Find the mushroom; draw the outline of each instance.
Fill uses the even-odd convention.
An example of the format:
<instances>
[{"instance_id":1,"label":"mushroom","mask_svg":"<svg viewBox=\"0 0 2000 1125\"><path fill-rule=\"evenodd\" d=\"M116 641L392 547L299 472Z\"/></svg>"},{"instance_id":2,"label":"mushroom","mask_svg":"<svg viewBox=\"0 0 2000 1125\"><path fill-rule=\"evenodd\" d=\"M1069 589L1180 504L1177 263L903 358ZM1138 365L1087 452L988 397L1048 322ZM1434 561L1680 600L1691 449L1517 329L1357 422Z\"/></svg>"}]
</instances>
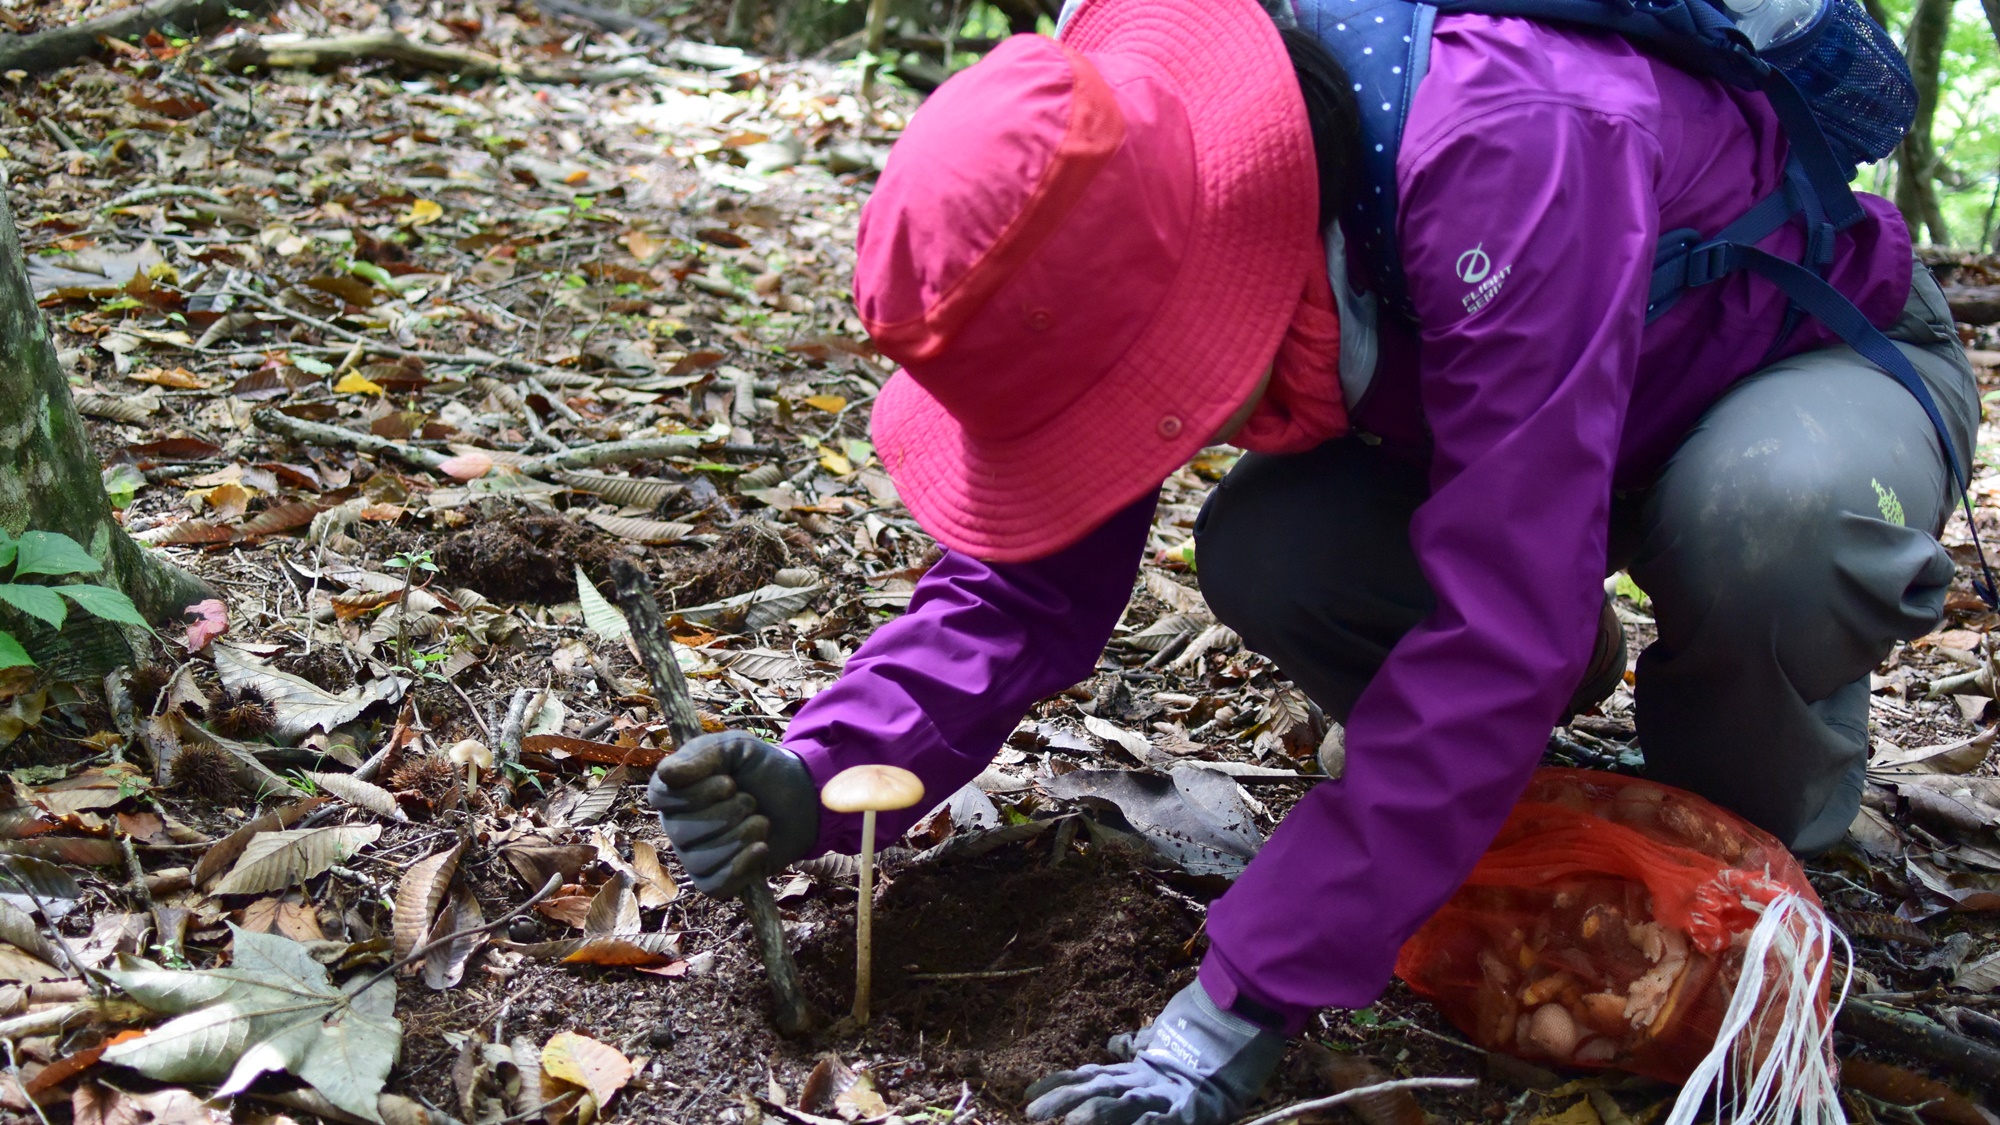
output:
<instances>
[{"instance_id":1,"label":"mushroom","mask_svg":"<svg viewBox=\"0 0 2000 1125\"><path fill-rule=\"evenodd\" d=\"M924 787L919 777L907 770L888 765L868 764L845 769L828 781L821 793L822 804L834 813L863 813L857 912L857 972L853 1016L857 1024L866 1025L869 1019L869 997L872 974L871 947L872 872L878 811L894 811L911 807L924 798Z\"/></svg>"},{"instance_id":2,"label":"mushroom","mask_svg":"<svg viewBox=\"0 0 2000 1125\"><path fill-rule=\"evenodd\" d=\"M447 759L454 764L464 767L467 772L467 794L477 792L480 770L492 770L495 759L491 750L483 743L475 739L466 739L450 747L446 753Z\"/></svg>"}]
</instances>

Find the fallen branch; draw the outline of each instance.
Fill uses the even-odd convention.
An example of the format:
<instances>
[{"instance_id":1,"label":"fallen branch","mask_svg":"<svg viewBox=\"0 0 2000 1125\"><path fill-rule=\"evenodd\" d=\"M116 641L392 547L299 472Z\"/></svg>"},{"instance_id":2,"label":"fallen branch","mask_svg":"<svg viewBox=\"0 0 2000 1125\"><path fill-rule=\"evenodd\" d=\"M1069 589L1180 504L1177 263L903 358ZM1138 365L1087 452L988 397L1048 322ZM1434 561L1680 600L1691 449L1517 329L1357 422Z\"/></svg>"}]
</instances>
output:
<instances>
[{"instance_id":1,"label":"fallen branch","mask_svg":"<svg viewBox=\"0 0 2000 1125\"><path fill-rule=\"evenodd\" d=\"M234 204L227 198L210 189L191 185L165 184L142 188L127 192L102 205L99 210L111 210L157 199L168 198L197 198L223 208L234 208Z\"/></svg>"},{"instance_id":2,"label":"fallen branch","mask_svg":"<svg viewBox=\"0 0 2000 1125\"><path fill-rule=\"evenodd\" d=\"M1973 1081L1979 1089L2000 1089L2000 1049L1956 1033L1925 1016L1851 999L1839 1010L1836 1026L1840 1031L1875 1046L1892 1050L1953 1071Z\"/></svg>"},{"instance_id":3,"label":"fallen branch","mask_svg":"<svg viewBox=\"0 0 2000 1125\"><path fill-rule=\"evenodd\" d=\"M253 412L252 421L259 429L311 445L353 449L372 454L385 454L420 468L438 470L450 458L443 453L353 429L295 418L268 406ZM562 470L586 468L686 453L700 449L708 440L701 435L670 435L597 443L520 463L514 471L531 476L545 476Z\"/></svg>"},{"instance_id":4,"label":"fallen branch","mask_svg":"<svg viewBox=\"0 0 2000 1125\"><path fill-rule=\"evenodd\" d=\"M349 341L365 351L394 358L410 358L427 362L464 364L499 368L535 375L554 373L565 374L557 369L523 360L500 356L442 353L408 349L374 340L364 335L299 311L241 285L231 284L224 289L226 293L243 298L297 322ZM351 347L328 349L335 352L355 350Z\"/></svg>"},{"instance_id":5,"label":"fallen branch","mask_svg":"<svg viewBox=\"0 0 2000 1125\"><path fill-rule=\"evenodd\" d=\"M143 1006L130 1001L111 999L88 999L29 1012L0 1021L0 1040L11 1040L56 1034L86 1023L129 1024L150 1018L155 1013Z\"/></svg>"},{"instance_id":6,"label":"fallen branch","mask_svg":"<svg viewBox=\"0 0 2000 1125\"><path fill-rule=\"evenodd\" d=\"M632 643L638 649L677 749L704 732L659 608L642 568L621 555L609 564L614 583L612 598L630 625ZM810 1030L816 1021L801 987L795 963L787 947L782 922L768 883L761 875L751 879L741 893L777 1002L776 1024L784 1035L800 1035Z\"/></svg>"},{"instance_id":7,"label":"fallen branch","mask_svg":"<svg viewBox=\"0 0 2000 1125\"><path fill-rule=\"evenodd\" d=\"M1345 1104L1375 1095L1401 1090L1426 1088L1441 1089L1464 1089L1477 1085L1477 1080L1470 1078L1415 1078L1389 1081L1355 1088L1335 1095L1296 1103L1250 1121L1245 1125L1274 1125L1311 1113Z\"/></svg>"},{"instance_id":8,"label":"fallen branch","mask_svg":"<svg viewBox=\"0 0 2000 1125\"><path fill-rule=\"evenodd\" d=\"M263 430L313 445L353 448L363 452L389 455L421 468L437 469L450 458L438 452L380 437L374 434L291 417L274 408L256 410L252 416L253 423Z\"/></svg>"},{"instance_id":9,"label":"fallen branch","mask_svg":"<svg viewBox=\"0 0 2000 1125\"><path fill-rule=\"evenodd\" d=\"M480 51L422 43L392 30L379 30L313 39L291 33L240 37L221 50L220 66L236 71L291 69L320 71L360 62L385 61L415 69L474 79L503 78L536 83L586 85L629 80L655 81L673 84L694 78L632 59L604 66L576 68L550 68L508 61Z\"/></svg>"},{"instance_id":10,"label":"fallen branch","mask_svg":"<svg viewBox=\"0 0 2000 1125\"><path fill-rule=\"evenodd\" d=\"M597 443L572 449L566 452L524 461L515 470L534 477L561 470L587 468L690 452L701 448L710 439L698 434L677 434Z\"/></svg>"},{"instance_id":11,"label":"fallen branch","mask_svg":"<svg viewBox=\"0 0 2000 1125\"><path fill-rule=\"evenodd\" d=\"M612 33L662 45L668 57L676 63L712 70L745 69L763 64L762 58L737 48L675 39L671 28L656 21L572 0L536 0L536 5L544 14L573 18Z\"/></svg>"},{"instance_id":12,"label":"fallen branch","mask_svg":"<svg viewBox=\"0 0 2000 1125\"><path fill-rule=\"evenodd\" d=\"M96 51L102 39L132 40L166 28L190 36L215 30L244 15L258 15L276 5L274 0L150 0L93 20L53 27L25 36L0 36L0 71L19 70L34 74L63 68Z\"/></svg>"},{"instance_id":13,"label":"fallen branch","mask_svg":"<svg viewBox=\"0 0 2000 1125\"><path fill-rule=\"evenodd\" d=\"M1948 286L1942 291L1955 321L1975 326L1986 326L2000 323L2000 286Z\"/></svg>"}]
</instances>

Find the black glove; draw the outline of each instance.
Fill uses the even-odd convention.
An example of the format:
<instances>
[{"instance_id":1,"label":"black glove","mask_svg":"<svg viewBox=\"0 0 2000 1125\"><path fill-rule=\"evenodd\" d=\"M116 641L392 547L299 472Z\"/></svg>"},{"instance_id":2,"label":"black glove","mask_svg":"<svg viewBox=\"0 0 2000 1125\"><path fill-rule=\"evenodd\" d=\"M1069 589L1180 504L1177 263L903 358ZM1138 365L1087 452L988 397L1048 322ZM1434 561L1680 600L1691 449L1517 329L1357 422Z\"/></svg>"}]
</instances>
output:
<instances>
[{"instance_id":1,"label":"black glove","mask_svg":"<svg viewBox=\"0 0 2000 1125\"><path fill-rule=\"evenodd\" d=\"M1110 1045L1114 1053L1137 1052L1129 1061L1111 1065L1093 1065L1048 1076L1028 1088L1030 1120L1049 1120L1061 1116L1064 1125L1227 1125L1253 1100L1278 1065L1287 1040L1219 1009L1197 981L1174 996L1153 1023L1133 1036L1117 1036Z\"/></svg>"},{"instance_id":2,"label":"black glove","mask_svg":"<svg viewBox=\"0 0 2000 1125\"><path fill-rule=\"evenodd\" d=\"M697 889L716 898L733 896L752 881L802 857L819 836L818 788L802 760L794 753L747 734L723 731L695 738L657 764L648 788L648 803L660 813L662 827Z\"/></svg>"}]
</instances>

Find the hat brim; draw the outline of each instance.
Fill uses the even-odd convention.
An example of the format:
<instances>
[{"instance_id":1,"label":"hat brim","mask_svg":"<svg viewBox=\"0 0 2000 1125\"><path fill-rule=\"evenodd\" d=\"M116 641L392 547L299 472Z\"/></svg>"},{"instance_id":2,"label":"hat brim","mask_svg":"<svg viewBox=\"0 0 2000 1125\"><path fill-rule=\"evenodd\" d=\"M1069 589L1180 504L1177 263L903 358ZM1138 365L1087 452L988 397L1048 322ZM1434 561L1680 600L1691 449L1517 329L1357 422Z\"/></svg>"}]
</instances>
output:
<instances>
[{"instance_id":1,"label":"hat brim","mask_svg":"<svg viewBox=\"0 0 2000 1125\"><path fill-rule=\"evenodd\" d=\"M1124 357L1069 407L1041 426L1003 441L975 438L906 372L892 375L874 406L872 430L878 452L913 515L929 534L950 548L1002 563L1043 558L1073 544L1111 516L1147 494L1203 447L1257 387L1279 348L1310 271L1323 261L1314 237L1317 205L1316 167L1301 93L1276 27L1254 0L1088 0L1065 27L1063 42L1078 51L1138 54L1154 63L1180 91L1194 144L1197 182L1196 220L1177 274L1160 308Z\"/></svg>"}]
</instances>

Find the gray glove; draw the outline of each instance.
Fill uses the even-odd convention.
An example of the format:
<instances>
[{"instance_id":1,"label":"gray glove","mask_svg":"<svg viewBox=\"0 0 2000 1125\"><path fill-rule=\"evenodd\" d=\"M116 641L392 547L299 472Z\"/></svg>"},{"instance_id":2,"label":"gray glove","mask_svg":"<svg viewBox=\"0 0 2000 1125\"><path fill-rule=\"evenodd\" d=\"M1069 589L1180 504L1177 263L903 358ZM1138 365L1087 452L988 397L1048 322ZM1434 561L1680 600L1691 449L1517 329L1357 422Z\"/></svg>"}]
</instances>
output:
<instances>
[{"instance_id":1,"label":"gray glove","mask_svg":"<svg viewBox=\"0 0 2000 1125\"><path fill-rule=\"evenodd\" d=\"M1111 1042L1113 1052L1137 1051L1131 1061L1106 1066L1093 1065L1048 1076L1028 1088L1030 1120L1062 1118L1064 1125L1227 1125L1252 1101L1279 1064L1287 1040L1219 1009L1197 980L1174 996L1154 1023L1131 1037L1119 1036Z\"/></svg>"},{"instance_id":2,"label":"gray glove","mask_svg":"<svg viewBox=\"0 0 2000 1125\"><path fill-rule=\"evenodd\" d=\"M819 836L818 789L802 760L791 752L744 733L722 732L695 738L657 764L648 788L648 802L660 815L662 827L697 889L716 898L732 897L751 881L802 857Z\"/></svg>"}]
</instances>

